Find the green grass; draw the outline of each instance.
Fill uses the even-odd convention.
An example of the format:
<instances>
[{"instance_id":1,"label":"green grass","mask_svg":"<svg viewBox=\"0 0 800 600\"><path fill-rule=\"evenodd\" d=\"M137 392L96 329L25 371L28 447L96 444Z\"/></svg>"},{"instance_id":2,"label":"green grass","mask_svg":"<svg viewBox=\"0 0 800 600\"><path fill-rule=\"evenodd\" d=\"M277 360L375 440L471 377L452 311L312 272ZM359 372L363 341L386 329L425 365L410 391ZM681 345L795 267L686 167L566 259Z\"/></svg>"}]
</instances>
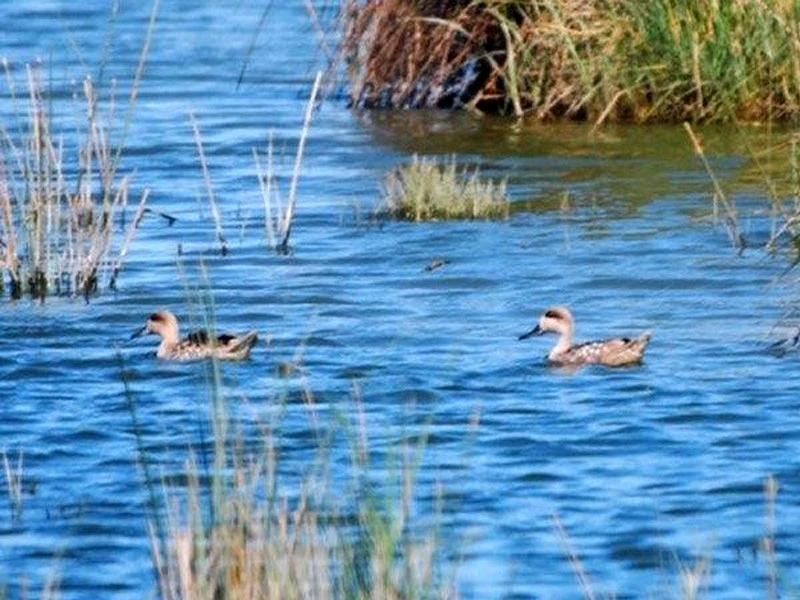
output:
<instances>
[{"instance_id":1,"label":"green grass","mask_svg":"<svg viewBox=\"0 0 800 600\"><path fill-rule=\"evenodd\" d=\"M478 169L459 169L454 155L449 161L441 162L436 159L421 159L415 154L411 163L394 169L387 175L384 185L384 204L386 212L396 219L420 222L425 221L468 219L506 219L509 214L509 202L504 181L498 182L481 178Z\"/></svg>"}]
</instances>

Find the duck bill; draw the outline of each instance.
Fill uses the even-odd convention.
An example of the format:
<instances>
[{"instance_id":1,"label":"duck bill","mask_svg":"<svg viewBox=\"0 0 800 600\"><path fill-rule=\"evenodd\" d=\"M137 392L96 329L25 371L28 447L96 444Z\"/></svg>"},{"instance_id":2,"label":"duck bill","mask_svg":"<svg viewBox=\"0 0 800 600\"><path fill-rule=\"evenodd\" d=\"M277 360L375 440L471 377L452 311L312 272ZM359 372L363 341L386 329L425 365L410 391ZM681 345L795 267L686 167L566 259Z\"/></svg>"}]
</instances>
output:
<instances>
[{"instance_id":1,"label":"duck bill","mask_svg":"<svg viewBox=\"0 0 800 600\"><path fill-rule=\"evenodd\" d=\"M146 333L147 329L147 324L134 332L128 340L132 340Z\"/></svg>"},{"instance_id":2,"label":"duck bill","mask_svg":"<svg viewBox=\"0 0 800 600\"><path fill-rule=\"evenodd\" d=\"M533 329L523 334L518 337L519 340L523 340L533 336L541 336L544 332L538 324Z\"/></svg>"}]
</instances>

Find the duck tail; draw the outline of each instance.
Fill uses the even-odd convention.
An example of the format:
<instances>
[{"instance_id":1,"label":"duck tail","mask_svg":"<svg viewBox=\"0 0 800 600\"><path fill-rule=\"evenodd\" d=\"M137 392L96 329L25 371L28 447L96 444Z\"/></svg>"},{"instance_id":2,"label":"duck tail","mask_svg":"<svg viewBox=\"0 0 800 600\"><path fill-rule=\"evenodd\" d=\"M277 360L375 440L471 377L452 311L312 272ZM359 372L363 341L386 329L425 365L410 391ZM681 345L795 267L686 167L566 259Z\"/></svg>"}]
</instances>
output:
<instances>
[{"instance_id":1,"label":"duck tail","mask_svg":"<svg viewBox=\"0 0 800 600\"><path fill-rule=\"evenodd\" d=\"M235 347L231 349L242 358L247 358L258 340L258 332L254 330L238 338Z\"/></svg>"},{"instance_id":2,"label":"duck tail","mask_svg":"<svg viewBox=\"0 0 800 600\"><path fill-rule=\"evenodd\" d=\"M640 335L633 341L633 345L639 348L643 351L648 345L652 338L652 331L646 331Z\"/></svg>"}]
</instances>

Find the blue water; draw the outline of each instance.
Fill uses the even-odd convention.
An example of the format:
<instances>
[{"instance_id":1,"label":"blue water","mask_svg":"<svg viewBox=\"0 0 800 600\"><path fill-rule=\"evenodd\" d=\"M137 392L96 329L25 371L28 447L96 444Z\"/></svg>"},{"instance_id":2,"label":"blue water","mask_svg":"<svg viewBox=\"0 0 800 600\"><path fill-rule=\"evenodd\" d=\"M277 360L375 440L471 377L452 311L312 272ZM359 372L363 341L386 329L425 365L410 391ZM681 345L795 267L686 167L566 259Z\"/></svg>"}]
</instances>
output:
<instances>
[{"instance_id":1,"label":"blue water","mask_svg":"<svg viewBox=\"0 0 800 600\"><path fill-rule=\"evenodd\" d=\"M219 328L236 332L258 327L264 340L248 363L225 367L225 380L237 415L247 423L268 418L288 385L283 466L302 474L313 442L311 411L298 397L302 382L281 379L277 368L301 352L318 419L353 410L352 388L358 384L375 448L390 447L413 427L426 427L430 437L420 477L423 494L438 482L445 492L442 518L449 544L458 548L457 582L463 598L563 598L582 594L551 516L559 515L596 591L622 598L678 595L677 572L701 557L712 557L711 597L766 597L765 562L758 549L765 531L764 479L771 474L779 481L777 550L783 590L800 586L797 526L800 516L800 402L797 352L779 358L763 350L795 323L785 315L797 292L785 258L761 251L770 227L759 191L742 191L743 231L753 247L737 257L723 228L711 221L711 186L680 127L616 128L594 133L582 125L518 126L508 120L442 113L354 114L337 98L328 99L315 119L304 164L292 251L287 257L267 250L252 151L274 133L281 185L286 192L308 92L319 57L314 30L301 4L274 2L239 90L235 84L264 3L243 1L228 9L214 2L163 2L124 162L138 189L151 188L151 208L179 217L173 226L149 216L138 234L117 290L85 301L65 298L0 302L0 449L24 453L24 511L18 520L0 503L0 579L17 598L25 581L35 593L56 572L64 598L143 598L155 593L145 522L147 496L136 464L137 446L115 346L124 357L148 454L159 474L182 474L188 448L206 439L198 426L208 413L204 367L157 363L152 340L125 342L152 311L169 307L181 317L197 316L198 258L207 265ZM0 3L0 50L16 71L41 56L53 88L63 92L97 66L110 27L114 43L105 78L118 77L121 92L129 89L150 8L125 3L110 26L109 7L38 1ZM507 177L516 210L508 221L417 224L377 222L372 218L384 173L414 153L458 156L491 177ZM654 338L643 367L623 370L587 369L571 376L543 366L550 339L516 340L553 303L572 306L581 339L653 330ZM231 252L219 256L188 115L191 110L200 123ZM747 153L731 131L708 131L718 176L732 185L746 175ZM423 269L436 257L450 262L432 273ZM10 103L4 87L0 113L6 119ZM55 108L68 123L70 103Z\"/></svg>"}]
</instances>

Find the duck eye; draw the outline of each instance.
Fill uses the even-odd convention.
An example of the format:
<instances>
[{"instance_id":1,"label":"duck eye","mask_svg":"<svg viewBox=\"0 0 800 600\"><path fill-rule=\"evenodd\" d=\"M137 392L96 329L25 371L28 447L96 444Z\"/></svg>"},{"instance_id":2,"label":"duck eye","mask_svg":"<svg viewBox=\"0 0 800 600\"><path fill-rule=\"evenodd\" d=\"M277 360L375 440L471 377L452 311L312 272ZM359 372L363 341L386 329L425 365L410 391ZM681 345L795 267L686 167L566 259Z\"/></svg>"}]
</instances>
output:
<instances>
[{"instance_id":1,"label":"duck eye","mask_svg":"<svg viewBox=\"0 0 800 600\"><path fill-rule=\"evenodd\" d=\"M545 313L545 317L553 319L560 319L561 315L556 311L552 310L549 310Z\"/></svg>"},{"instance_id":2,"label":"duck eye","mask_svg":"<svg viewBox=\"0 0 800 600\"><path fill-rule=\"evenodd\" d=\"M158 322L162 320L160 315L157 313L152 313L148 318L148 320Z\"/></svg>"}]
</instances>

